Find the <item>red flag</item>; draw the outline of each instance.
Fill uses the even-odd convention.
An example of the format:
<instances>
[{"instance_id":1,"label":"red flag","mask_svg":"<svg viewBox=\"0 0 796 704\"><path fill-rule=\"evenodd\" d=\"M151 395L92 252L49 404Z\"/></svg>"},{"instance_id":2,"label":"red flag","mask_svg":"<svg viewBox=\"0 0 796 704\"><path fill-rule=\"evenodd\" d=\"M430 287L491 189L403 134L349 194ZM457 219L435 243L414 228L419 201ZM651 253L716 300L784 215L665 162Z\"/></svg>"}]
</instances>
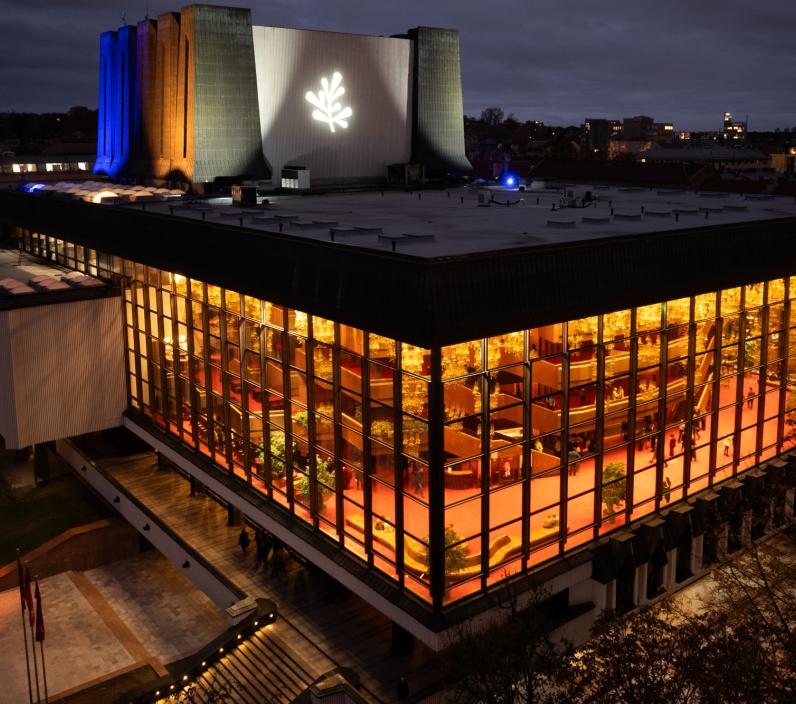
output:
<instances>
[{"instance_id":1,"label":"red flag","mask_svg":"<svg viewBox=\"0 0 796 704\"><path fill-rule=\"evenodd\" d=\"M43 619L43 614L41 602L41 594L39 589L38 579L35 580L36 617L36 621L35 640L42 643L45 639L45 631Z\"/></svg>"},{"instance_id":2,"label":"red flag","mask_svg":"<svg viewBox=\"0 0 796 704\"><path fill-rule=\"evenodd\" d=\"M24 573L22 590L23 610L27 607L29 614L29 619L31 627L35 624L35 614L33 610L33 598L31 593L30 576L29 570L27 566L24 566Z\"/></svg>"}]
</instances>

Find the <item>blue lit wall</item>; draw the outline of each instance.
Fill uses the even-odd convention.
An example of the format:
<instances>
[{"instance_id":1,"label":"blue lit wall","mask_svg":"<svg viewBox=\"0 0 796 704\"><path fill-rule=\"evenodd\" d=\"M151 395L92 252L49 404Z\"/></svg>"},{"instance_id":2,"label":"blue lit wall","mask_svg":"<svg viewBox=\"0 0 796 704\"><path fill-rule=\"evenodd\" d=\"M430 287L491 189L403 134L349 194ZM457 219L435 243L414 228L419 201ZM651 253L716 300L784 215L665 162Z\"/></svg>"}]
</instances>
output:
<instances>
[{"instance_id":1,"label":"blue lit wall","mask_svg":"<svg viewBox=\"0 0 796 704\"><path fill-rule=\"evenodd\" d=\"M122 175L130 159L132 147L140 126L140 118L134 111L134 98L136 82L136 27L126 26L115 32L104 32L100 38L100 82L97 157L94 167L94 173L102 173L112 176Z\"/></svg>"},{"instance_id":2,"label":"blue lit wall","mask_svg":"<svg viewBox=\"0 0 796 704\"><path fill-rule=\"evenodd\" d=\"M114 155L115 131L116 121L115 117L117 101L114 92L116 85L114 78L116 71L116 58L117 32L105 32L100 35L100 67L98 109L97 155L94 166L94 173L110 173Z\"/></svg>"}]
</instances>

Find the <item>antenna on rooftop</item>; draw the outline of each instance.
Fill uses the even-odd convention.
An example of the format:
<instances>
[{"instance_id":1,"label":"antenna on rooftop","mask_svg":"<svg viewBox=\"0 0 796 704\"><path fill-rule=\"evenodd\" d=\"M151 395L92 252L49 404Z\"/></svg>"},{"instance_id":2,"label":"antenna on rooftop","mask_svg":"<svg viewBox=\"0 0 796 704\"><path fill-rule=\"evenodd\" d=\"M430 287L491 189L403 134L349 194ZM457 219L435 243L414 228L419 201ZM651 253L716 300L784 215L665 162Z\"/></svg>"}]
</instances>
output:
<instances>
[{"instance_id":1,"label":"antenna on rooftop","mask_svg":"<svg viewBox=\"0 0 796 704\"><path fill-rule=\"evenodd\" d=\"M127 26L126 11L123 11L121 20L122 22L122 26Z\"/></svg>"}]
</instances>

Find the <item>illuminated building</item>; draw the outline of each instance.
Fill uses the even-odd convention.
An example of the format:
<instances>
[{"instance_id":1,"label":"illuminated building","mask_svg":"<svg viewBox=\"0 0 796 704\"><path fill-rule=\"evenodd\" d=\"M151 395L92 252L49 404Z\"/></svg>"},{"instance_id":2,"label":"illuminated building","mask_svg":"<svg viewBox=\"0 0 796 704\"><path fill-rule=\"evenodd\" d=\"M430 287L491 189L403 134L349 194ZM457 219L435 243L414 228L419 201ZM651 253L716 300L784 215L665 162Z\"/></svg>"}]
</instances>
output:
<instances>
[{"instance_id":1,"label":"illuminated building","mask_svg":"<svg viewBox=\"0 0 796 704\"><path fill-rule=\"evenodd\" d=\"M746 140L747 126L748 121L734 121L731 113L725 111L723 119L723 128L722 133L723 139L727 142L743 142Z\"/></svg>"},{"instance_id":2,"label":"illuminated building","mask_svg":"<svg viewBox=\"0 0 796 704\"><path fill-rule=\"evenodd\" d=\"M464 151L458 32L453 30L419 27L398 36L382 37L259 26L252 26L249 9L193 5L101 35L98 145L95 173L191 183L195 189L240 178L269 179L278 185L283 167L300 165L308 169L314 184L383 180L390 164L422 164L428 176L471 170ZM321 105L325 82L334 96L326 106Z\"/></svg>"},{"instance_id":3,"label":"illuminated building","mask_svg":"<svg viewBox=\"0 0 796 704\"><path fill-rule=\"evenodd\" d=\"M435 649L445 644L447 627L491 608L492 591L544 582L567 613L590 622L602 608L627 609L691 578L723 549L722 534L733 548L792 513L794 468L785 455L793 440L796 358L795 278L791 243L796 207L784 199L603 188L597 208L551 212L548 194L513 207L480 208L473 193L424 192L420 200L405 192L285 198L272 203L273 217L211 205L206 213L165 203L115 208L35 194L1 194L3 218L25 252L117 283L122 333L114 340L126 363L126 401L119 421L202 483ZM419 215L434 221L433 232L406 236Z\"/></svg>"},{"instance_id":4,"label":"illuminated building","mask_svg":"<svg viewBox=\"0 0 796 704\"><path fill-rule=\"evenodd\" d=\"M458 623L500 613L496 599L543 583L551 592L551 608L581 634L604 609L628 610L698 575L717 555L758 537L793 513L796 464L790 457L796 408L796 263L792 244L796 207L790 199L633 187L594 187L591 208L562 208L556 191L395 190L274 197L254 208L236 208L227 202L158 201L114 186L114 191L35 189L0 193L0 235L31 256L105 281L103 325L83 323L93 336L81 346L46 344L61 334L33 314L45 304L81 305L62 289L60 301L9 293L0 302L0 430L10 449L123 424L224 505L234 508L434 649L443 649ZM372 78L387 46L414 58L413 110L395 105L407 154L438 126L456 112L455 146L462 120L454 35L421 28L397 39L337 36L354 54L372 39L374 63L359 68ZM344 65L342 49L333 65L317 63L286 83L297 144L332 144L377 118L356 97L356 72ZM135 30L170 47L214 37L220 8L193 7ZM305 32L250 27L246 11L230 10L255 62L266 59L257 44L287 52ZM110 110L132 84L114 79L105 65L106 132L100 131L100 158L135 161L134 139L120 152L106 152L107 138L129 121ZM193 156L143 162L215 176L231 175L201 155L201 119L181 121L194 126ZM128 66L133 29L103 37L103 60ZM360 176L354 152L341 147L339 173L317 161L313 172L344 179ZM263 101L258 102L259 123L241 139L267 160ZM290 76L250 70L258 86ZM439 116L423 95L428 89L442 107ZM325 54L334 38L314 32ZM41 378L31 372L31 359L49 372ZM431 90L450 79L451 92Z\"/></svg>"}]
</instances>

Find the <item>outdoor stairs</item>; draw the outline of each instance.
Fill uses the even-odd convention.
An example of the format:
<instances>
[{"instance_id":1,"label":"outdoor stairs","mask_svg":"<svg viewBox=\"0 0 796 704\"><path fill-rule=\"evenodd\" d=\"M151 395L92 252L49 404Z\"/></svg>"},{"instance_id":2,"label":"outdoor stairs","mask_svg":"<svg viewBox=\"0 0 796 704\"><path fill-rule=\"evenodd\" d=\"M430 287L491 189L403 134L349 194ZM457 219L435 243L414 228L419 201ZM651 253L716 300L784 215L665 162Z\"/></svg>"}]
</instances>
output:
<instances>
[{"instance_id":1,"label":"outdoor stairs","mask_svg":"<svg viewBox=\"0 0 796 704\"><path fill-rule=\"evenodd\" d=\"M260 630L205 671L193 685L189 695L177 701L188 701L205 704L217 703L244 704L291 704L315 679L302 664L288 655L289 648L266 628ZM165 704L176 700L167 698L159 700Z\"/></svg>"}]
</instances>

